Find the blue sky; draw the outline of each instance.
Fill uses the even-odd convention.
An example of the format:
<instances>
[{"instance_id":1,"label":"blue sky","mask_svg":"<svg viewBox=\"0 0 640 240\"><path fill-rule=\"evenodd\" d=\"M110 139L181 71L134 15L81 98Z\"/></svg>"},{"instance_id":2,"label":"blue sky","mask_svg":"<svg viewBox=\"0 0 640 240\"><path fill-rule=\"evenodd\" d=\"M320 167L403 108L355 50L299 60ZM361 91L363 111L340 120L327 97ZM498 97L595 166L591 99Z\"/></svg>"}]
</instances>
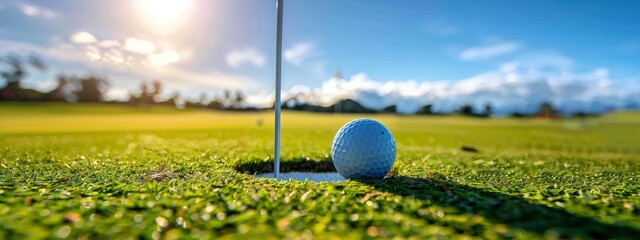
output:
<instances>
[{"instance_id":1,"label":"blue sky","mask_svg":"<svg viewBox=\"0 0 640 240\"><path fill-rule=\"evenodd\" d=\"M615 84L637 83L640 77L640 2L634 1L371 1L330 0L326 1L285 1L283 86L285 90L297 85L326 89L327 82L339 69L347 79L357 75L376 82L446 82L453 84L484 75L511 69L522 75L560 79L569 75L574 82L585 76L596 76ZM275 2L266 0L206 1L202 0L64 1L22 1L6 0L0 2L0 53L34 54L42 56L52 66L48 72L30 75L25 84L43 89L52 87L53 77L59 73L78 74L89 72L109 76L115 89L110 94L117 97L138 86L140 82L154 78L163 80L168 90L178 90L189 96L197 96L201 92L216 93L223 88L240 88L252 94L267 96L273 91Z\"/></svg>"},{"instance_id":2,"label":"blue sky","mask_svg":"<svg viewBox=\"0 0 640 240\"><path fill-rule=\"evenodd\" d=\"M493 69L502 62L508 61L524 54L539 51L555 52L575 61L575 70L587 70L600 67L608 68L613 78L626 78L637 77L640 73L640 52L637 45L640 38L640 2L576 1L484 1L480 4L464 1L319 1L309 5L307 1L292 1L287 9L289 37L289 42L306 40L316 42L331 62L332 67L340 68L347 72L365 71L379 79L412 79L427 80L463 78ZM459 58L460 53L467 49L504 45L515 42L518 46L504 53L466 61Z\"/></svg>"}]
</instances>

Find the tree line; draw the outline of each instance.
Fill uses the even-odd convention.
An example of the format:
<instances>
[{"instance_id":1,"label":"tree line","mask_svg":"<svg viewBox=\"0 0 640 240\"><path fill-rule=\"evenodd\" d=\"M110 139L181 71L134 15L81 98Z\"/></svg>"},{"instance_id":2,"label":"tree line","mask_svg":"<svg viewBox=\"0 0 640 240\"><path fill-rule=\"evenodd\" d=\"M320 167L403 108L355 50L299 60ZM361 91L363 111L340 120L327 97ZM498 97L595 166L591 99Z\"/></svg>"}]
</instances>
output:
<instances>
[{"instance_id":1,"label":"tree line","mask_svg":"<svg viewBox=\"0 0 640 240\"><path fill-rule=\"evenodd\" d=\"M78 76L61 74L56 77L55 86L52 90L43 92L23 86L24 80L29 73L41 72L46 71L48 67L40 58L33 56L26 56L9 55L0 58L0 76L5 82L5 86L0 88L0 101L45 102L74 102L97 103L115 103L136 106L164 105L182 108L203 108L223 110L260 110L245 103L246 95L240 90L223 90L221 95L210 97L205 93L195 100L182 98L179 92L175 92L168 97L162 97L163 83L159 80L154 80L142 82L138 90L130 91L127 101L117 100L108 100L105 95L111 86L109 80L105 77L93 74L89 74Z\"/></svg>"},{"instance_id":2,"label":"tree line","mask_svg":"<svg viewBox=\"0 0 640 240\"><path fill-rule=\"evenodd\" d=\"M77 102L126 104L133 106L142 106L161 105L182 108L196 108L222 110L249 111L270 109L274 107L262 108L253 107L246 103L246 95L240 90L223 90L221 95L211 97L203 92L198 99L183 99L177 91L163 97L163 84L159 79L141 83L138 90L130 91L127 101L117 100L108 100L105 95L111 86L107 78L93 74L87 74L82 76L66 75L59 75L56 79L56 86L48 92L42 92L21 86L29 71L46 71L48 67L40 58L32 56L23 57L14 55L0 57L0 75L7 84L0 89L0 101L55 102ZM317 101L317 96L310 94L300 94L291 97L283 102L282 108L289 110L334 113L397 113L397 106L391 105L379 110L367 108L357 101L352 99L342 99L329 106L323 106L312 103ZM442 115L455 114L465 116L485 118L493 115L493 106L487 102L481 109L476 109L470 104L464 104L458 107L454 112L448 113L435 112L432 104L427 104L418 109L415 114L424 115ZM561 115L550 102L541 103L537 112L531 113L514 112L509 115L516 117L559 118ZM577 113L578 116L587 116L591 114Z\"/></svg>"},{"instance_id":3,"label":"tree line","mask_svg":"<svg viewBox=\"0 0 640 240\"><path fill-rule=\"evenodd\" d=\"M283 102L282 108L290 110L303 111L333 113L384 113L393 114L398 113L396 105L391 105L378 110L366 107L357 101L352 99L342 99L329 106L322 106L308 103L295 96ZM494 114L493 107L490 103L486 103L482 108L477 110L470 104L464 104L455 109L453 112L435 112L432 104L427 104L419 108L414 114L417 115L457 115L480 118L486 118L490 117ZM554 119L562 117L561 113L549 102L544 102L539 105L538 111L526 113L520 112L514 112L508 115L514 117L535 117L547 119ZM595 116L592 114L578 113L574 116Z\"/></svg>"}]
</instances>

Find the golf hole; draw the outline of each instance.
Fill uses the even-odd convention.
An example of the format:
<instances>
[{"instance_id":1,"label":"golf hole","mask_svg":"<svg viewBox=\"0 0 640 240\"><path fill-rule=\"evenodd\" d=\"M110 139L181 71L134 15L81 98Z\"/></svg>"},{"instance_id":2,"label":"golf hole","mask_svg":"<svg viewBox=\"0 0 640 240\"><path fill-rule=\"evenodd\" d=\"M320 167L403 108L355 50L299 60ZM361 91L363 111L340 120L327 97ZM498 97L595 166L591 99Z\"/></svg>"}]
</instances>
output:
<instances>
[{"instance_id":1,"label":"golf hole","mask_svg":"<svg viewBox=\"0 0 640 240\"><path fill-rule=\"evenodd\" d=\"M278 180L287 181L292 180L299 181L330 182L344 181L346 179L337 172L331 159L313 160L306 158L295 158L293 159L284 159L280 164L280 174ZM273 167L273 160L253 160L236 164L235 167L236 171L253 176L257 179L260 178L274 178Z\"/></svg>"}]
</instances>

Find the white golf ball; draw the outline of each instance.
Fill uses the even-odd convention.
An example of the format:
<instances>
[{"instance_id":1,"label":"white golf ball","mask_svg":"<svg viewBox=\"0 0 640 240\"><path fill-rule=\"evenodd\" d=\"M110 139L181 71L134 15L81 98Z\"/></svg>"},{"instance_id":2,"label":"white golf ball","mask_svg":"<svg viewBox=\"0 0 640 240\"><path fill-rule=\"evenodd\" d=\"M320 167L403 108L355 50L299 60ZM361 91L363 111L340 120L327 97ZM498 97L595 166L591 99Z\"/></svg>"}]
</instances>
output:
<instances>
[{"instance_id":1,"label":"white golf ball","mask_svg":"<svg viewBox=\"0 0 640 240\"><path fill-rule=\"evenodd\" d=\"M370 119L363 118L350 121L339 130L334 138L332 146L332 161L337 171L344 177L349 179L366 178L382 178L389 172L395 161L396 155L396 148L395 141L390 131L382 124L377 121Z\"/></svg>"}]
</instances>

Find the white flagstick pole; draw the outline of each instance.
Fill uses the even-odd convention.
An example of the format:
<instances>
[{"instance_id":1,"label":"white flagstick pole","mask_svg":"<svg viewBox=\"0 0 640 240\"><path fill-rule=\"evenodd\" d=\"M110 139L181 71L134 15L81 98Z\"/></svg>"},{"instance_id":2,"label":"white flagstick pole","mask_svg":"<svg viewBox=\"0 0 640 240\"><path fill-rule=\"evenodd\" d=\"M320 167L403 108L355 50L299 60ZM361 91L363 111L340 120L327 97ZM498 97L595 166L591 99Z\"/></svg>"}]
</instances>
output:
<instances>
[{"instance_id":1,"label":"white flagstick pole","mask_svg":"<svg viewBox=\"0 0 640 240\"><path fill-rule=\"evenodd\" d=\"M281 63L282 41L282 33L283 11L283 0L277 0L277 24L276 47L276 68L275 91L275 119L274 160L274 178L277 179L279 178L280 166L280 143L281 121Z\"/></svg>"}]
</instances>

